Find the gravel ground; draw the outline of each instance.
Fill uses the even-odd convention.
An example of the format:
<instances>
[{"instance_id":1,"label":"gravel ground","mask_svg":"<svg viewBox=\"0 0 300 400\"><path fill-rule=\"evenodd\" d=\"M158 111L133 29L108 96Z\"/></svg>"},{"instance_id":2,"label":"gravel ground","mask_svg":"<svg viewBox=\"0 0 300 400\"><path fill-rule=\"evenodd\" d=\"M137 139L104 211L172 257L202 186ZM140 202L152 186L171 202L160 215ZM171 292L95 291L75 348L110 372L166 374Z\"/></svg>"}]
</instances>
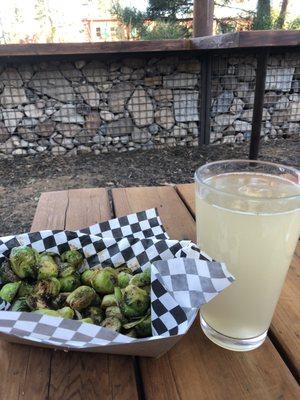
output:
<instances>
[{"instance_id":1,"label":"gravel ground","mask_svg":"<svg viewBox=\"0 0 300 400\"><path fill-rule=\"evenodd\" d=\"M100 156L90 155L82 155L71 158L47 156L38 156L31 158L0 159L0 236L24 232L29 230L41 192L48 191L88 187L105 187L146 186L183 183L191 182L196 168L209 161L234 158L246 158L248 154L249 144L240 145L212 145L200 148L173 148L162 150L139 151L119 154L104 154ZM263 144L260 151L260 159L277 162L289 165L299 166L300 138L277 139Z\"/></svg>"}]
</instances>

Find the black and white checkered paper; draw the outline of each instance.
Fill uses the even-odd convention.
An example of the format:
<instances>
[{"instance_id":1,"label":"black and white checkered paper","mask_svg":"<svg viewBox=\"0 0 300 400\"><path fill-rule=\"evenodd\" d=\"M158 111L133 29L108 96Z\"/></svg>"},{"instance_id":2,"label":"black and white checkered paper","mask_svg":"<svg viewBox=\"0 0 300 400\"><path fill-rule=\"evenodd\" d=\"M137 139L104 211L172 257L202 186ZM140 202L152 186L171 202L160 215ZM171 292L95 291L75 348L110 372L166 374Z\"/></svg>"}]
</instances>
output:
<instances>
[{"instance_id":1,"label":"black and white checkered paper","mask_svg":"<svg viewBox=\"0 0 300 400\"><path fill-rule=\"evenodd\" d=\"M223 263L214 262L193 243L189 241L170 240L161 222L156 209L151 209L103 222L78 231L47 230L0 238L0 264L8 257L12 248L19 246L31 246L39 252L49 251L60 254L69 249L77 249L83 254L85 261L82 270L99 265L117 267L125 262L134 272L151 266L151 300L152 338L135 339L89 323L32 313L7 311L10 305L2 300L0 307L0 332L31 341L56 347L75 349L94 348L101 346L153 341L165 337L184 334L193 322L201 305L206 303L235 281Z\"/></svg>"}]
</instances>

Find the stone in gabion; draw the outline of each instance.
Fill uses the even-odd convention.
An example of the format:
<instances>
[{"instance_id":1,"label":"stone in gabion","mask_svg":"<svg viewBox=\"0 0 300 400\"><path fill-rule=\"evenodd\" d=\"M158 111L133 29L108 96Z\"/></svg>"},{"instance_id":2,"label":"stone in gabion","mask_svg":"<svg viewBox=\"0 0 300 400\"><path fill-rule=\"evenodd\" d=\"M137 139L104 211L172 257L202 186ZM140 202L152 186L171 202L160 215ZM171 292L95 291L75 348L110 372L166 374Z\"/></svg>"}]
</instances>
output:
<instances>
[{"instance_id":1,"label":"stone in gabion","mask_svg":"<svg viewBox=\"0 0 300 400\"><path fill-rule=\"evenodd\" d=\"M6 86L10 86L15 88L19 88L23 86L23 81L18 71L14 68L6 68L0 75L0 81Z\"/></svg>"},{"instance_id":2,"label":"stone in gabion","mask_svg":"<svg viewBox=\"0 0 300 400\"><path fill-rule=\"evenodd\" d=\"M155 111L155 122L163 128L167 129L171 129L174 126L175 122L173 111L169 108L162 108Z\"/></svg>"},{"instance_id":3,"label":"stone in gabion","mask_svg":"<svg viewBox=\"0 0 300 400\"><path fill-rule=\"evenodd\" d=\"M82 127L78 125L74 124L71 124L59 123L57 124L56 125L56 130L59 132L67 138L73 138L80 134Z\"/></svg>"},{"instance_id":4,"label":"stone in gabion","mask_svg":"<svg viewBox=\"0 0 300 400\"><path fill-rule=\"evenodd\" d=\"M7 129L2 121L0 121L0 143L2 143L6 141L10 136L10 135Z\"/></svg>"},{"instance_id":5,"label":"stone in gabion","mask_svg":"<svg viewBox=\"0 0 300 400\"><path fill-rule=\"evenodd\" d=\"M103 62L97 61L93 61L88 64L82 68L82 72L88 81L92 83L105 83L108 79L108 71L106 66Z\"/></svg>"},{"instance_id":6,"label":"stone in gabion","mask_svg":"<svg viewBox=\"0 0 300 400\"><path fill-rule=\"evenodd\" d=\"M86 121L84 127L86 130L88 134L92 136L97 134L98 131L101 124L101 121L100 116L98 112L93 112L86 117Z\"/></svg>"},{"instance_id":7,"label":"stone in gabion","mask_svg":"<svg viewBox=\"0 0 300 400\"><path fill-rule=\"evenodd\" d=\"M105 121L108 122L110 122L114 120L114 114L111 112L106 110L102 110L101 112L100 110L100 118Z\"/></svg>"},{"instance_id":8,"label":"stone in gabion","mask_svg":"<svg viewBox=\"0 0 300 400\"><path fill-rule=\"evenodd\" d=\"M267 68L266 78L265 85L265 90L274 90L286 92L290 91L294 72L295 72L295 68Z\"/></svg>"},{"instance_id":9,"label":"stone in gabion","mask_svg":"<svg viewBox=\"0 0 300 400\"><path fill-rule=\"evenodd\" d=\"M0 96L0 101L3 106L7 108L8 107L15 107L17 106L28 102L28 100L26 96L24 88L20 87L5 86L1 95Z\"/></svg>"},{"instance_id":10,"label":"stone in gabion","mask_svg":"<svg viewBox=\"0 0 300 400\"><path fill-rule=\"evenodd\" d=\"M134 121L137 126L140 127L154 123L154 110L152 102L150 98L142 87L137 87L133 93L127 105L128 110L131 114Z\"/></svg>"},{"instance_id":11,"label":"stone in gabion","mask_svg":"<svg viewBox=\"0 0 300 400\"><path fill-rule=\"evenodd\" d=\"M144 143L148 142L151 138L151 135L147 130L143 129L143 130L136 128L134 128L134 129L131 136L133 142L138 143Z\"/></svg>"},{"instance_id":12,"label":"stone in gabion","mask_svg":"<svg viewBox=\"0 0 300 400\"><path fill-rule=\"evenodd\" d=\"M213 102L212 111L214 113L226 113L229 109L233 100L234 96L233 92L231 91L225 91L219 95Z\"/></svg>"},{"instance_id":13,"label":"stone in gabion","mask_svg":"<svg viewBox=\"0 0 300 400\"><path fill-rule=\"evenodd\" d=\"M81 115L77 113L75 105L71 104L65 104L58 110L53 114L52 119L57 122L70 123L75 123L83 125L85 121L82 115Z\"/></svg>"},{"instance_id":14,"label":"stone in gabion","mask_svg":"<svg viewBox=\"0 0 300 400\"><path fill-rule=\"evenodd\" d=\"M131 95L134 89L134 87L133 83L125 82L121 83L119 83L113 86L108 95L108 105L111 112L117 113L122 112L124 111L124 107L127 101Z\"/></svg>"},{"instance_id":15,"label":"stone in gabion","mask_svg":"<svg viewBox=\"0 0 300 400\"><path fill-rule=\"evenodd\" d=\"M189 88L193 89L198 83L198 76L195 74L187 73L181 72L183 73L176 73L172 75L164 76L163 79L163 86L167 88L185 88L183 89Z\"/></svg>"},{"instance_id":16,"label":"stone in gabion","mask_svg":"<svg viewBox=\"0 0 300 400\"><path fill-rule=\"evenodd\" d=\"M199 120L198 99L199 94L198 91L184 90L174 90L174 106L175 120L178 122L197 121Z\"/></svg>"},{"instance_id":17,"label":"stone in gabion","mask_svg":"<svg viewBox=\"0 0 300 400\"><path fill-rule=\"evenodd\" d=\"M51 136L53 133L55 129L55 124L53 121L49 120L46 121L38 124L37 125L35 128L35 133L38 134L38 135L46 138Z\"/></svg>"},{"instance_id":18,"label":"stone in gabion","mask_svg":"<svg viewBox=\"0 0 300 400\"><path fill-rule=\"evenodd\" d=\"M76 88L76 89L80 94L84 100L89 106L93 108L97 108L99 104L100 99L100 95L95 89L92 85L81 85Z\"/></svg>"},{"instance_id":19,"label":"stone in gabion","mask_svg":"<svg viewBox=\"0 0 300 400\"><path fill-rule=\"evenodd\" d=\"M24 115L22 112L18 111L15 109L8 108L2 110L2 116L4 120L4 123L7 129L10 133L13 133L16 129L17 126L21 120Z\"/></svg>"},{"instance_id":20,"label":"stone in gabion","mask_svg":"<svg viewBox=\"0 0 300 400\"><path fill-rule=\"evenodd\" d=\"M121 136L125 136L130 135L133 130L133 124L131 119L129 118L122 118L116 121L112 121L111 123L107 124L107 135L108 135L112 137Z\"/></svg>"}]
</instances>

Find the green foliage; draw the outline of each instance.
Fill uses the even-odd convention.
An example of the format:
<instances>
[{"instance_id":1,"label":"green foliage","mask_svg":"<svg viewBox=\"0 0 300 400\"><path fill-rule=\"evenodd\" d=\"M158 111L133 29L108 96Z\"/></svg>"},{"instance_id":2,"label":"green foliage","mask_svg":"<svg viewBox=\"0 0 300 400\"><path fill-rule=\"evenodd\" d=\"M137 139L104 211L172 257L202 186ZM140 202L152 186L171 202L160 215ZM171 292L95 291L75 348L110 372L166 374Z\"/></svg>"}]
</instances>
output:
<instances>
[{"instance_id":1,"label":"green foliage","mask_svg":"<svg viewBox=\"0 0 300 400\"><path fill-rule=\"evenodd\" d=\"M270 0L258 0L257 5L257 10L256 15L253 21L252 29L255 30L267 30L272 28L272 22L271 11Z\"/></svg>"},{"instance_id":2,"label":"green foliage","mask_svg":"<svg viewBox=\"0 0 300 400\"><path fill-rule=\"evenodd\" d=\"M141 39L146 40L170 39L176 39L187 38L191 36L191 32L186 26L182 25L178 22L174 21L158 21L152 28L148 27L142 30L141 35Z\"/></svg>"},{"instance_id":3,"label":"green foliage","mask_svg":"<svg viewBox=\"0 0 300 400\"><path fill-rule=\"evenodd\" d=\"M155 19L166 18L169 20L176 20L177 17L181 16L186 16L192 12L193 2L192 0L149 0L149 4L147 10L147 14L151 19Z\"/></svg>"},{"instance_id":4,"label":"green foliage","mask_svg":"<svg viewBox=\"0 0 300 400\"><path fill-rule=\"evenodd\" d=\"M127 33L126 35L127 39L135 38L140 36L140 33L143 28L144 22L147 16L142 12L134 7L122 7L119 2L114 2L111 11L123 25L125 25Z\"/></svg>"},{"instance_id":5,"label":"green foliage","mask_svg":"<svg viewBox=\"0 0 300 400\"><path fill-rule=\"evenodd\" d=\"M292 21L288 24L288 29L300 29L300 16L298 17L297 17Z\"/></svg>"}]
</instances>

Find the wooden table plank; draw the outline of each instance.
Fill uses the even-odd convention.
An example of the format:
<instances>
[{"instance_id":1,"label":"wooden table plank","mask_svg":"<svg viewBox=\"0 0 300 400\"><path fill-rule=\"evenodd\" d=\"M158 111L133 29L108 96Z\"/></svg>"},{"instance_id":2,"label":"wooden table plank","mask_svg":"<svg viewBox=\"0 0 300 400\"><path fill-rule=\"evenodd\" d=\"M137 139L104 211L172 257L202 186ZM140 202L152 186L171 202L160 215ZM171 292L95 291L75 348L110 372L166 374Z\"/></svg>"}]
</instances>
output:
<instances>
[{"instance_id":1,"label":"wooden table plank","mask_svg":"<svg viewBox=\"0 0 300 400\"><path fill-rule=\"evenodd\" d=\"M225 350L211 343L202 332L197 320L185 337L166 354L157 360L144 358L139 361L143 379L144 389L147 400L178 399L184 400L219 399L281 399L295 399L300 397L300 391L296 381L268 338L260 348L248 353L238 353ZM151 207L157 207L171 237L179 238L188 237L195 241L195 224L189 212L173 188L136 188L116 189L112 191L115 210L117 216Z\"/></svg>"},{"instance_id":2,"label":"wooden table plank","mask_svg":"<svg viewBox=\"0 0 300 400\"><path fill-rule=\"evenodd\" d=\"M300 244L298 241L298 245L288 272L286 280L271 324L269 335L298 380L300 380L300 293ZM177 191L191 212L195 217L195 207L194 184L183 184L177 186Z\"/></svg>"},{"instance_id":3,"label":"wooden table plank","mask_svg":"<svg viewBox=\"0 0 300 400\"><path fill-rule=\"evenodd\" d=\"M54 353L51 362L51 372L49 396L50 399L94 399L99 398L124 399L125 393L127 398L134 399L138 398L133 358L124 356L72 352L68 353L59 351ZM67 207L65 215L65 228L72 230L86 227L100 221L106 220L112 217L107 193L105 189L83 189L79 190L69 190ZM44 198L53 198L62 194L49 193L51 194L44 194ZM123 388L120 394L119 387ZM120 364L122 368L118 367Z\"/></svg>"}]
</instances>

